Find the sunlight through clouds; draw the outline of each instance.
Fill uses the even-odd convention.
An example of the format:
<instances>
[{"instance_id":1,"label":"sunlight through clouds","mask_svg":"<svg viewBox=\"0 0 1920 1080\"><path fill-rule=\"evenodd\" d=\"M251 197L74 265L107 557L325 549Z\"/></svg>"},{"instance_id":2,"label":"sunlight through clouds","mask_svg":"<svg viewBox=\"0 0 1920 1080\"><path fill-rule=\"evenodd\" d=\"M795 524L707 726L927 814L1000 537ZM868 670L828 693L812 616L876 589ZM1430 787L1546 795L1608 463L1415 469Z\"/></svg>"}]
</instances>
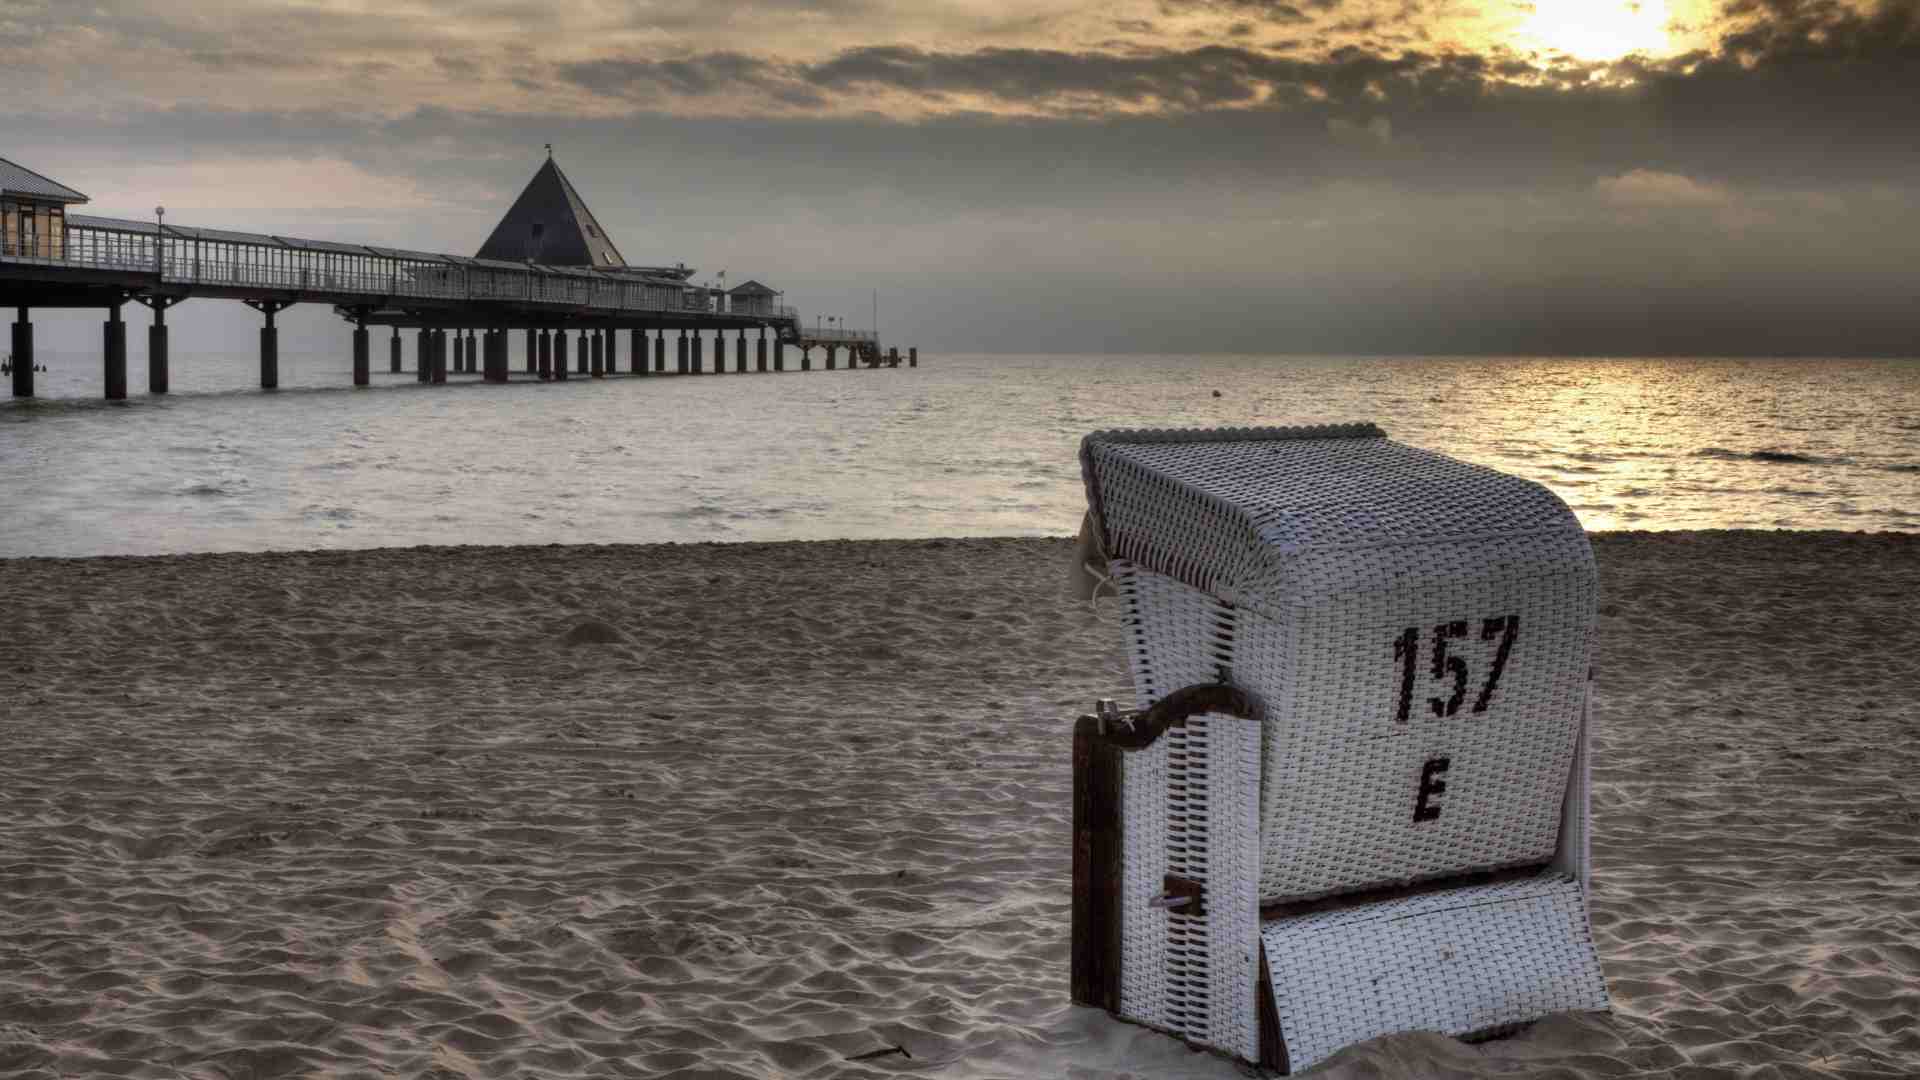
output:
<instances>
[{"instance_id":1,"label":"sunlight through clouds","mask_svg":"<svg viewBox=\"0 0 1920 1080\"><path fill-rule=\"evenodd\" d=\"M1671 51L1672 42L1667 29L1672 20L1666 0L1533 0L1533 10L1520 27L1515 39L1523 45L1555 51L1585 61L1611 61L1635 53L1658 57Z\"/></svg>"}]
</instances>

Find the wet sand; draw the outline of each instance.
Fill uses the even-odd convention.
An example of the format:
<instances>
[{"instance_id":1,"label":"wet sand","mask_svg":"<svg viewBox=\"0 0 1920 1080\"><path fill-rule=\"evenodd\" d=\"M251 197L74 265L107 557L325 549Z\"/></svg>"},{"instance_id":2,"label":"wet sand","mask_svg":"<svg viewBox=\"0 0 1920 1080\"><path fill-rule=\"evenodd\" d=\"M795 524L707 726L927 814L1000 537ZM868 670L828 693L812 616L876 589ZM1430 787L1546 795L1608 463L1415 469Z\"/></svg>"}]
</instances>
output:
<instances>
[{"instance_id":1,"label":"wet sand","mask_svg":"<svg viewBox=\"0 0 1920 1080\"><path fill-rule=\"evenodd\" d=\"M1233 1077L1237 1067L1067 1003L1069 724L1097 696L1128 696L1115 626L1061 593L1070 540L951 541L443 549L0 562L0 1076L182 1077L831 1076ZM1331 1076L1911 1076L1920 1059L1920 535L1672 533L1597 535L1603 597L1595 778L1595 925L1616 1011L1550 1018L1513 1038L1477 1046L1415 1033L1351 1048L1322 1068Z\"/></svg>"}]
</instances>

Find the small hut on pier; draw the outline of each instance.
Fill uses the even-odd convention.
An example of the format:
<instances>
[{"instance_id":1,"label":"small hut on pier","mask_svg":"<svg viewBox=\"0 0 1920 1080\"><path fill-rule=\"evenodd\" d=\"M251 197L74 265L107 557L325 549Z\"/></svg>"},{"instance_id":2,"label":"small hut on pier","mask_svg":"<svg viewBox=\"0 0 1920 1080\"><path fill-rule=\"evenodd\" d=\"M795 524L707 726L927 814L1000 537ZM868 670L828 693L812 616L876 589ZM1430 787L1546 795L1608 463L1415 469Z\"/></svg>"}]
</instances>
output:
<instances>
[{"instance_id":1,"label":"small hut on pier","mask_svg":"<svg viewBox=\"0 0 1920 1080\"><path fill-rule=\"evenodd\" d=\"M0 252L13 257L63 259L66 206L88 202L87 195L8 160L0 157Z\"/></svg>"},{"instance_id":2,"label":"small hut on pier","mask_svg":"<svg viewBox=\"0 0 1920 1080\"><path fill-rule=\"evenodd\" d=\"M781 294L754 279L728 290L729 311L738 314L774 314L776 310L776 298Z\"/></svg>"}]
</instances>

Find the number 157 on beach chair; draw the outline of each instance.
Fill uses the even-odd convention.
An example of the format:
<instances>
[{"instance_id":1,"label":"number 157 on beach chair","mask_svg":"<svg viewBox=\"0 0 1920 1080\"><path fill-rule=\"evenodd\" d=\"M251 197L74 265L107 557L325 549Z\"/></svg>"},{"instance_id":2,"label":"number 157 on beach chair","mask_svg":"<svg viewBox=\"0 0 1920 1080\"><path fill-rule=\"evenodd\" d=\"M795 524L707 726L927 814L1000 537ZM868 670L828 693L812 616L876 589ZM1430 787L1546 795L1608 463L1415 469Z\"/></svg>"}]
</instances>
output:
<instances>
[{"instance_id":1,"label":"number 157 on beach chair","mask_svg":"<svg viewBox=\"0 0 1920 1080\"><path fill-rule=\"evenodd\" d=\"M1088 569L1117 595L1138 709L1121 711L1106 703L1076 725L1072 987L1075 1000L1222 1053L1283 1071L1306 1069L1344 1046L1392 1031L1431 1030L1467 1037L1495 1035L1553 1011L1606 1009L1608 998L1587 919L1588 717L1596 600L1595 565L1586 535L1564 503L1540 485L1390 441L1371 424L1339 427L1095 432L1080 450L1088 500Z\"/></svg>"}]
</instances>

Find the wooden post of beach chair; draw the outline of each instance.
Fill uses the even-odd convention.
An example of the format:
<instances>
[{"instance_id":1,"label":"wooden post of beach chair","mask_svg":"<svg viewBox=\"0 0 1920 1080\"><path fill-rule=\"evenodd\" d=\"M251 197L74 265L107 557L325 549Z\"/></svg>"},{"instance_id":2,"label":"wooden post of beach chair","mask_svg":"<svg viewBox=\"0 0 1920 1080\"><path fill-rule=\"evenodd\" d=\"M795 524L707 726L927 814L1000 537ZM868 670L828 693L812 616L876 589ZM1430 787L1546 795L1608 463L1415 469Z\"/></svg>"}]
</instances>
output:
<instances>
[{"instance_id":1,"label":"wooden post of beach chair","mask_svg":"<svg viewBox=\"0 0 1920 1080\"><path fill-rule=\"evenodd\" d=\"M1587 916L1587 717L1596 596L1593 558L1584 532L1561 500L1540 485L1392 442L1370 424L1341 427L1097 432L1082 443L1092 541L1120 601L1139 710L1081 719L1075 735L1074 999L1244 1060L1284 1070L1305 1068L1353 1042L1404 1029L1490 1036L1554 1011L1608 1007Z\"/></svg>"}]
</instances>

